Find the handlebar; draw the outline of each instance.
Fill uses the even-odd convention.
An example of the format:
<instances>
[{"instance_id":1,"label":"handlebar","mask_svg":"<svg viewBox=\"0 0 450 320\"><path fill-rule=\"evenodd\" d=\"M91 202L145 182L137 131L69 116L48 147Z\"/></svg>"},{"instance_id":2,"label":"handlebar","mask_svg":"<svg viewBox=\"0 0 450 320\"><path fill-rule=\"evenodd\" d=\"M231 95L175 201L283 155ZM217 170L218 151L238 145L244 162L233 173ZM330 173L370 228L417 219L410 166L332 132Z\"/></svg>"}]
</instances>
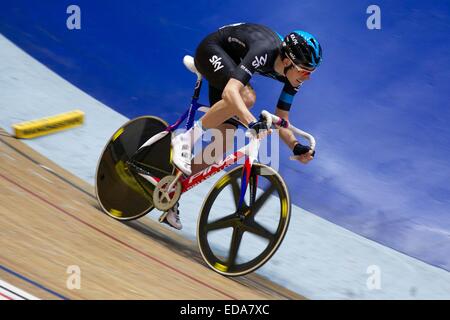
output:
<instances>
[{"instance_id":1,"label":"handlebar","mask_svg":"<svg viewBox=\"0 0 450 320\"><path fill-rule=\"evenodd\" d=\"M310 148L314 151L316 147L316 141L314 137L310 134L304 131L297 128L287 121L271 113L266 110L262 110L261 114L266 120L269 129L274 125L281 127L286 128L292 131L296 135L305 138L309 143ZM206 113L210 108L203 106L198 109L198 110ZM294 156L290 158L293 160L297 159L298 156Z\"/></svg>"},{"instance_id":2,"label":"handlebar","mask_svg":"<svg viewBox=\"0 0 450 320\"><path fill-rule=\"evenodd\" d=\"M310 134L304 131L297 128L291 124L287 121L265 110L264 109L261 113L261 114L266 120L267 124L269 128L273 125L280 126L288 129L292 131L293 133L306 139L309 143L310 148L314 151L316 146L316 142L314 137Z\"/></svg>"}]
</instances>

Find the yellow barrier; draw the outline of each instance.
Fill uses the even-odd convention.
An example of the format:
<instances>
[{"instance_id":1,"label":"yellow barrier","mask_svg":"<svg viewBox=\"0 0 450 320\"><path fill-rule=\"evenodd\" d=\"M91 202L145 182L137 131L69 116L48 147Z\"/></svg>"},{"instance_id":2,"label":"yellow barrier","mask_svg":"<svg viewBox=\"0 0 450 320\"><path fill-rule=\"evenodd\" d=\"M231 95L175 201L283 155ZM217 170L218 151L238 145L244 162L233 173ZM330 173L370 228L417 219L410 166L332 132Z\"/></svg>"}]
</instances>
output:
<instances>
[{"instance_id":1,"label":"yellow barrier","mask_svg":"<svg viewBox=\"0 0 450 320\"><path fill-rule=\"evenodd\" d=\"M70 128L76 127L82 125L84 121L84 113L80 110L76 110L64 113L53 116L15 124L12 127L17 138L21 138L26 139L33 138L64 130Z\"/></svg>"}]
</instances>

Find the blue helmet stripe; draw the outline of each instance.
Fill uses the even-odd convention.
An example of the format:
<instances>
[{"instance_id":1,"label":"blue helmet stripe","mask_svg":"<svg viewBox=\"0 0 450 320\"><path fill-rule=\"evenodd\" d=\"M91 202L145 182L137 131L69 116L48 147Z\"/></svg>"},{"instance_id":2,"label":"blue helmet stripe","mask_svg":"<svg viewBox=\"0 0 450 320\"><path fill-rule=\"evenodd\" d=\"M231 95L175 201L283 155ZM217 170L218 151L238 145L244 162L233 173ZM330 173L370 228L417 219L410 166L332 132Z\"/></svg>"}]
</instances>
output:
<instances>
[{"instance_id":1,"label":"blue helmet stripe","mask_svg":"<svg viewBox=\"0 0 450 320\"><path fill-rule=\"evenodd\" d=\"M284 37L279 34L277 31L276 33L279 37L281 41L284 41Z\"/></svg>"}]
</instances>

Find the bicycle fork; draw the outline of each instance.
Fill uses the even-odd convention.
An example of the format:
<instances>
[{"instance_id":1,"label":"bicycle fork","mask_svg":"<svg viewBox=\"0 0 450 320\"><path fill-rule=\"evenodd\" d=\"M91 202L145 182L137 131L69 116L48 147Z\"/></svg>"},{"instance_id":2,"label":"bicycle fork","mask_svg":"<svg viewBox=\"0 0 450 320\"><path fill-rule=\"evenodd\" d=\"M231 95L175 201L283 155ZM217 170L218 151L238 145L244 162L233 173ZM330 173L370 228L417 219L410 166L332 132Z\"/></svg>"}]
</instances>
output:
<instances>
[{"instance_id":1,"label":"bicycle fork","mask_svg":"<svg viewBox=\"0 0 450 320\"><path fill-rule=\"evenodd\" d=\"M247 149L248 155L245 161L242 174L241 183L241 192L239 201L238 206L238 212L242 207L244 202L245 196L251 177L252 166L254 162L257 158L260 144L260 140L255 137L251 139ZM250 197L250 203L254 202L256 194L257 184L257 175L254 182L253 180L252 187Z\"/></svg>"}]
</instances>

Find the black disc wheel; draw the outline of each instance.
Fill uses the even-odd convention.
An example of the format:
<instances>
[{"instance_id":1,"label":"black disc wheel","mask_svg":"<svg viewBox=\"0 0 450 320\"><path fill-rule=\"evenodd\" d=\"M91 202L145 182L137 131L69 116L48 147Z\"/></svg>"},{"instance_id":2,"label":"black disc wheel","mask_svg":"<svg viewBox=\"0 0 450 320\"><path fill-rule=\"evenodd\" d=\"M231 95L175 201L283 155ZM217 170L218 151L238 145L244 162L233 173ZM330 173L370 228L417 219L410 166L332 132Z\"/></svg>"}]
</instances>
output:
<instances>
[{"instance_id":1,"label":"black disc wheel","mask_svg":"<svg viewBox=\"0 0 450 320\"><path fill-rule=\"evenodd\" d=\"M146 214L153 209L153 194L154 186L139 174L143 172L158 178L162 178L173 173L174 169L171 160L171 137L170 133L151 146L142 148L137 154L136 152L148 139L161 132L168 126L166 122L159 118L151 116L143 116L129 121L114 133L105 147L99 159L96 172L95 183L95 188L98 201L102 209L110 216L119 220L129 220L136 219Z\"/></svg>"},{"instance_id":2,"label":"black disc wheel","mask_svg":"<svg viewBox=\"0 0 450 320\"><path fill-rule=\"evenodd\" d=\"M254 163L250 175L247 190L241 206L239 207L241 193L242 173L243 166L239 166L223 176L216 182L203 204L197 224L197 239L201 253L205 261L214 271L227 276L240 276L255 271L270 259L279 247L286 233L290 219L291 205L287 187L280 175L270 167L259 163Z\"/></svg>"}]
</instances>

